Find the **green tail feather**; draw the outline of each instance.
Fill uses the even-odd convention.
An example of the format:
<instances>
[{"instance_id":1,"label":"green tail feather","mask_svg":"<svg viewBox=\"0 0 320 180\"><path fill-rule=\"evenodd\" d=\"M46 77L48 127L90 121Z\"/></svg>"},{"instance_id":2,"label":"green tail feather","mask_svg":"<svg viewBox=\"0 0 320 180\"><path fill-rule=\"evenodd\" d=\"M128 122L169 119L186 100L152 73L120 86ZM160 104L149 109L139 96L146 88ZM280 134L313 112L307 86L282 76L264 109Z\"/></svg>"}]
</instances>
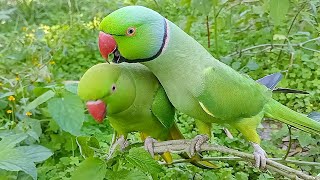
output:
<instances>
[{"instance_id":1,"label":"green tail feather","mask_svg":"<svg viewBox=\"0 0 320 180\"><path fill-rule=\"evenodd\" d=\"M311 133L320 135L320 123L310 118L303 114L294 111L283 105L275 100L273 100L273 99L269 101L265 107L265 110L266 116L280 121L287 124L304 131Z\"/></svg>"}]
</instances>

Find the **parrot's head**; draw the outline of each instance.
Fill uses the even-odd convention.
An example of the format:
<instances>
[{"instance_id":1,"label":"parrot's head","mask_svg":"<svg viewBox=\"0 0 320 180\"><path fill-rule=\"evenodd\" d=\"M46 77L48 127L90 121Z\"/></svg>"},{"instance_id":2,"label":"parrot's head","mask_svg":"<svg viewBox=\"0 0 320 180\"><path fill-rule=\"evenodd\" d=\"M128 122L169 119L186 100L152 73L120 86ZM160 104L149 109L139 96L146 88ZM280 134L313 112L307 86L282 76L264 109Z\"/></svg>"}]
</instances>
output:
<instances>
[{"instance_id":1,"label":"parrot's head","mask_svg":"<svg viewBox=\"0 0 320 180\"><path fill-rule=\"evenodd\" d=\"M106 116L121 112L125 110L132 105L133 101L135 97L135 86L132 79L127 75L125 71L122 71L121 64L114 64L102 63L94 66L89 69L82 77L79 83L78 88L78 94L80 98L86 101L86 105L89 112L98 123L101 123Z\"/></svg>"},{"instance_id":2,"label":"parrot's head","mask_svg":"<svg viewBox=\"0 0 320 180\"><path fill-rule=\"evenodd\" d=\"M99 44L100 54L106 59L108 59L109 55L113 53L113 62L119 63L120 62L140 62L152 60L159 56L164 49L167 39L167 22L165 18L153 10L140 6L127 6L113 12L103 19L100 25Z\"/></svg>"}]
</instances>

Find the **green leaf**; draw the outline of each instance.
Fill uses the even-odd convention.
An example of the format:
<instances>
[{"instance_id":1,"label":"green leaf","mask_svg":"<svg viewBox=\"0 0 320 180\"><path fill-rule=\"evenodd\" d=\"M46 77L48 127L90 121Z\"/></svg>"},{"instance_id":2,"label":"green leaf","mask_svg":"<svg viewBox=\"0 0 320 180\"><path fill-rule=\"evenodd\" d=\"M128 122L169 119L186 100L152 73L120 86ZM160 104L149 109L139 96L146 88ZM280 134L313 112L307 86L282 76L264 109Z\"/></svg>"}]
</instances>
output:
<instances>
[{"instance_id":1,"label":"green leaf","mask_svg":"<svg viewBox=\"0 0 320 180\"><path fill-rule=\"evenodd\" d=\"M16 172L8 171L1 169L0 170L0 179L3 180L15 180L19 178L17 178L17 174ZM30 177L29 174L28 176Z\"/></svg>"},{"instance_id":2,"label":"green leaf","mask_svg":"<svg viewBox=\"0 0 320 180\"><path fill-rule=\"evenodd\" d=\"M20 180L32 180L32 177L29 177L31 176L22 171L19 171L18 173L18 177L15 179Z\"/></svg>"},{"instance_id":3,"label":"green leaf","mask_svg":"<svg viewBox=\"0 0 320 180\"><path fill-rule=\"evenodd\" d=\"M69 82L65 84L65 89L70 92L74 94L77 94L78 84L78 82Z\"/></svg>"},{"instance_id":4,"label":"green leaf","mask_svg":"<svg viewBox=\"0 0 320 180\"><path fill-rule=\"evenodd\" d=\"M54 97L55 93L51 90L48 91L44 93L40 96L35 99L27 105L24 109L24 114L28 111L29 111L36 108L37 107L43 103L47 101L53 97Z\"/></svg>"},{"instance_id":5,"label":"green leaf","mask_svg":"<svg viewBox=\"0 0 320 180\"><path fill-rule=\"evenodd\" d=\"M276 25L280 25L282 21L285 17L286 13L288 12L289 6L289 0L270 0L270 15L275 24Z\"/></svg>"},{"instance_id":6,"label":"green leaf","mask_svg":"<svg viewBox=\"0 0 320 180\"><path fill-rule=\"evenodd\" d=\"M29 146L21 146L16 148L22 153L24 153L27 158L34 162L41 162L47 159L54 154L48 148L38 145L31 145Z\"/></svg>"},{"instance_id":7,"label":"green leaf","mask_svg":"<svg viewBox=\"0 0 320 180\"><path fill-rule=\"evenodd\" d=\"M37 172L36 167L33 161L29 159L27 155L23 152L21 152L18 148L14 148L15 145L23 140L28 136L26 135L16 134L18 135L11 135L4 138L2 140L0 143L0 169L2 169L10 171L23 171L31 176L33 179L37 179Z\"/></svg>"},{"instance_id":8,"label":"green leaf","mask_svg":"<svg viewBox=\"0 0 320 180\"><path fill-rule=\"evenodd\" d=\"M195 9L202 14L206 15L210 15L209 14L212 8L213 4L212 0L192 0L191 5L191 7Z\"/></svg>"},{"instance_id":9,"label":"green leaf","mask_svg":"<svg viewBox=\"0 0 320 180\"><path fill-rule=\"evenodd\" d=\"M30 118L24 118L15 128L16 131L17 129L17 132L24 132L26 133L33 138L38 141L39 141L39 138L42 133L41 125L39 120Z\"/></svg>"},{"instance_id":10,"label":"green leaf","mask_svg":"<svg viewBox=\"0 0 320 180\"><path fill-rule=\"evenodd\" d=\"M86 158L87 157L92 157L94 156L94 152L93 148L100 148L99 143L99 141L94 137L77 136L76 141L80 149L80 152L82 156Z\"/></svg>"},{"instance_id":11,"label":"green leaf","mask_svg":"<svg viewBox=\"0 0 320 180\"><path fill-rule=\"evenodd\" d=\"M181 0L180 3L180 4L184 6L185 5L188 7L190 7L191 1L192 0Z\"/></svg>"},{"instance_id":12,"label":"green leaf","mask_svg":"<svg viewBox=\"0 0 320 180\"><path fill-rule=\"evenodd\" d=\"M0 109L5 109L7 107L8 103L8 102L2 99L0 99Z\"/></svg>"},{"instance_id":13,"label":"green leaf","mask_svg":"<svg viewBox=\"0 0 320 180\"><path fill-rule=\"evenodd\" d=\"M27 132L28 136L29 135L38 141L39 141L39 138L42 133L41 125L40 120L28 118L24 120L26 125L30 126L29 127L29 128Z\"/></svg>"},{"instance_id":14,"label":"green leaf","mask_svg":"<svg viewBox=\"0 0 320 180\"><path fill-rule=\"evenodd\" d=\"M49 112L54 120L55 120L60 127L62 129L74 135L80 135L80 130L84 121L85 116L84 115L84 106L80 98L76 95L71 94L67 94L62 98L53 98L48 101L48 108Z\"/></svg>"},{"instance_id":15,"label":"green leaf","mask_svg":"<svg viewBox=\"0 0 320 180\"><path fill-rule=\"evenodd\" d=\"M162 167L153 159L149 153L142 148L133 148L129 150L129 154L126 156L126 160L134 166L146 173L155 174L157 174L164 170L162 168Z\"/></svg>"},{"instance_id":16,"label":"green leaf","mask_svg":"<svg viewBox=\"0 0 320 180\"><path fill-rule=\"evenodd\" d=\"M302 147L309 146L307 145L314 144L316 142L314 138L313 139L311 135L310 137L310 134L302 132L299 132L299 136L298 134L297 138L299 142Z\"/></svg>"},{"instance_id":17,"label":"green leaf","mask_svg":"<svg viewBox=\"0 0 320 180\"><path fill-rule=\"evenodd\" d=\"M2 93L4 94L0 93L0 99L5 98L3 97L7 97L15 94L13 93L15 92L9 92L5 93Z\"/></svg>"},{"instance_id":18,"label":"green leaf","mask_svg":"<svg viewBox=\"0 0 320 180\"><path fill-rule=\"evenodd\" d=\"M320 122L320 113L318 112L312 111L314 112L309 113L308 116L310 118L318 122Z\"/></svg>"},{"instance_id":19,"label":"green leaf","mask_svg":"<svg viewBox=\"0 0 320 180\"><path fill-rule=\"evenodd\" d=\"M247 66L249 70L253 71L258 69L259 67L259 66L255 61L251 60L249 60L249 61L246 66Z\"/></svg>"},{"instance_id":20,"label":"green leaf","mask_svg":"<svg viewBox=\"0 0 320 180\"><path fill-rule=\"evenodd\" d=\"M237 62L233 62L231 65L232 68L236 70L238 70L241 66L241 62L235 61Z\"/></svg>"},{"instance_id":21,"label":"green leaf","mask_svg":"<svg viewBox=\"0 0 320 180\"><path fill-rule=\"evenodd\" d=\"M13 134L11 135L6 136L1 138L3 138L1 142L0 143L0 147L3 147L12 148L17 144L24 140L28 137L26 134ZM1 148L0 150L1 152Z\"/></svg>"},{"instance_id":22,"label":"green leaf","mask_svg":"<svg viewBox=\"0 0 320 180\"><path fill-rule=\"evenodd\" d=\"M283 40L287 39L285 35L278 34L274 34L273 36L273 40Z\"/></svg>"},{"instance_id":23,"label":"green leaf","mask_svg":"<svg viewBox=\"0 0 320 180\"><path fill-rule=\"evenodd\" d=\"M71 180L86 180L90 179L95 180L103 180L105 176L106 172L106 165L104 161L98 158L94 158L92 157L84 160L80 165L72 174Z\"/></svg>"},{"instance_id":24,"label":"green leaf","mask_svg":"<svg viewBox=\"0 0 320 180\"><path fill-rule=\"evenodd\" d=\"M235 177L236 179L247 180L249 175L247 173L243 172L237 172L235 175Z\"/></svg>"},{"instance_id":25,"label":"green leaf","mask_svg":"<svg viewBox=\"0 0 320 180\"><path fill-rule=\"evenodd\" d=\"M138 171L134 169L131 170L123 169L119 171L113 171L108 169L107 171L107 175L110 179L115 180L137 180L135 179L143 180L147 180L149 179L147 175L140 171Z\"/></svg>"}]
</instances>

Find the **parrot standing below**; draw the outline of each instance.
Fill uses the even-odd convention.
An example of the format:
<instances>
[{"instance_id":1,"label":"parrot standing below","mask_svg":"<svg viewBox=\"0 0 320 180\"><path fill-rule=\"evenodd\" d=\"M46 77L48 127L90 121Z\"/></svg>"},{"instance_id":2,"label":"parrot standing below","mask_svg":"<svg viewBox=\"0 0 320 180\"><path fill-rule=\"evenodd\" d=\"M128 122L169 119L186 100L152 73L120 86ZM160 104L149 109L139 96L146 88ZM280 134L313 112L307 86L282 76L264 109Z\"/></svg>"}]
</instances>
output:
<instances>
[{"instance_id":1,"label":"parrot standing below","mask_svg":"<svg viewBox=\"0 0 320 180\"><path fill-rule=\"evenodd\" d=\"M320 134L320 123L290 109L273 99L271 90L248 77L239 73L230 67L214 58L208 51L195 40L174 24L153 10L140 6L128 6L114 11L103 19L100 25L99 45L102 56L106 58L110 54L114 55L113 62L143 63L157 77L164 89L170 101L176 109L202 122L202 126L209 126L213 123L228 124L241 132L246 139L251 142L254 149L255 165L261 168L265 168L266 164L266 153L260 146L260 138L256 130L263 117L269 117L280 121L289 125L310 133ZM193 140L196 141L195 146L189 151L194 152L200 149L200 145L208 138L204 135L199 135Z\"/></svg>"},{"instance_id":2,"label":"parrot standing below","mask_svg":"<svg viewBox=\"0 0 320 180\"><path fill-rule=\"evenodd\" d=\"M143 140L149 136L161 141L184 138L174 122L175 109L170 102L167 97L164 90L154 75L145 67L139 64L127 64L129 63L115 64L101 63L92 67L84 74L79 83L78 88L78 96L85 101L89 112L97 122L101 123L107 115L110 124L115 130L119 137L120 145L123 149L126 143L125 139L127 134L131 132L140 132ZM200 160L199 155L190 162L201 168L216 168L217 166L209 162ZM163 157L167 163L171 163L172 159L169 153L164 153ZM180 154L182 158L190 159L187 154Z\"/></svg>"}]
</instances>

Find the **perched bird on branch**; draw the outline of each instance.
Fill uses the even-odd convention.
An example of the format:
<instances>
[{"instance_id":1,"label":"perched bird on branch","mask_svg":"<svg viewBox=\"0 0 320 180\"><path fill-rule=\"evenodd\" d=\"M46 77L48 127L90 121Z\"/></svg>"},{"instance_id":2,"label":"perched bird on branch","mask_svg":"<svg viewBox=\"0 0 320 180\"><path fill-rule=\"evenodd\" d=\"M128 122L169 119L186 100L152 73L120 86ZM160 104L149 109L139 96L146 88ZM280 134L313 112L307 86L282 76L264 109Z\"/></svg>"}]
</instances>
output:
<instances>
[{"instance_id":1,"label":"perched bird on branch","mask_svg":"<svg viewBox=\"0 0 320 180\"><path fill-rule=\"evenodd\" d=\"M174 122L174 118L175 110L165 94L164 90L154 75L145 67L139 64L130 64L126 63L118 64L112 64L104 63L93 66L84 74L79 83L78 88L78 94L86 103L89 112L97 122L101 123L107 115L110 124L116 131L118 138L117 142L123 150L128 144L126 138L128 133L135 132L140 132L142 141L146 139L146 146L150 146L153 139L147 138L149 136L160 141L178 139L185 139ZM201 161L200 155L196 155L190 162L195 165L201 168L215 168L218 166L206 161ZM169 165L172 160L170 153L164 153L162 156ZM186 153L182 153L180 157L191 159Z\"/></svg>"},{"instance_id":2,"label":"perched bird on branch","mask_svg":"<svg viewBox=\"0 0 320 180\"><path fill-rule=\"evenodd\" d=\"M214 58L204 47L174 24L153 10L139 6L129 6L116 10L104 18L100 25L101 32L99 37L100 49L101 54L106 57L110 54L114 55L114 62L121 63L119 62L139 63L144 64L157 77L164 89L170 101L176 109L196 119L200 120L198 124L209 131L212 123L228 124L241 132L246 139L252 143L257 167L266 167L266 153L260 146L260 138L256 130L263 117L269 117L280 121L307 132L315 134L320 134L320 123L290 109L273 99L271 90L248 77L239 73L230 67ZM208 137L204 135L198 135L194 140L191 148L193 153L198 150L200 146Z\"/></svg>"}]
</instances>

